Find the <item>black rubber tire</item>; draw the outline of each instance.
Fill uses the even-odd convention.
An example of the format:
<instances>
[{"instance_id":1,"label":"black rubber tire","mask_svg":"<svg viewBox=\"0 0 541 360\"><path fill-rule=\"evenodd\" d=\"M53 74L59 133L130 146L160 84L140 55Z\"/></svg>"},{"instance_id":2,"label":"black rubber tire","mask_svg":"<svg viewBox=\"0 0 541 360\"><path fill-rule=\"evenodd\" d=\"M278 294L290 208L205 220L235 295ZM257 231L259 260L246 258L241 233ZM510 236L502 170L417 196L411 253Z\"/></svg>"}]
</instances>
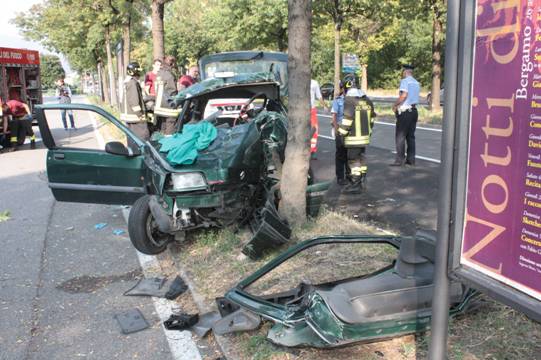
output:
<instances>
[{"instance_id":1,"label":"black rubber tire","mask_svg":"<svg viewBox=\"0 0 541 360\"><path fill-rule=\"evenodd\" d=\"M150 211L149 204L149 196L145 195L137 200L133 205L130 211L128 222L128 230L131 241L135 248L142 253L149 255L156 255L166 250L168 243L172 241L174 237L172 235L159 232L153 222L153 217Z\"/></svg>"}]
</instances>

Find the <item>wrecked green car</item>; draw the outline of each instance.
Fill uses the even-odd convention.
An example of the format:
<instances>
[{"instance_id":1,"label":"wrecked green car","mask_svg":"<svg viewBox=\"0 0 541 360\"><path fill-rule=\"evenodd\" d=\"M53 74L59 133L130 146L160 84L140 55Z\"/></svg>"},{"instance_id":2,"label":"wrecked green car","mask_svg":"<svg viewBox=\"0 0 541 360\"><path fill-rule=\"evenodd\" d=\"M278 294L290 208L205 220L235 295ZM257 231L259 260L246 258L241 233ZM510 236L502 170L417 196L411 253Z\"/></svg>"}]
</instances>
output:
<instances>
[{"instance_id":1,"label":"wrecked green car","mask_svg":"<svg viewBox=\"0 0 541 360\"><path fill-rule=\"evenodd\" d=\"M238 331L252 330L258 327L261 317L274 323L268 333L268 339L275 344L291 347L306 346L321 348L331 348L358 342L369 342L429 330L432 311L435 233L420 230L415 237L346 235L315 238L295 245L240 282L223 297L216 300L223 318L214 328L222 334ZM479 293L453 280L450 287L450 315L461 314L470 308ZM294 288L288 288L280 285L285 277L290 277L297 272L297 277L293 276L290 282L300 281ZM310 264L318 270L310 274ZM315 273L320 281L309 279ZM329 262L321 260L329 254ZM375 259L383 255L383 261Z\"/></svg>"},{"instance_id":2,"label":"wrecked green car","mask_svg":"<svg viewBox=\"0 0 541 360\"><path fill-rule=\"evenodd\" d=\"M49 150L47 156L47 171L49 186L57 201L128 205L132 205L128 223L130 239L137 250L146 254L157 254L165 250L169 242L182 239L185 232L199 228L224 227L233 224L249 224L254 232L254 237L243 251L251 257L259 257L268 247L278 246L287 241L290 231L286 224L280 219L276 210L277 189L287 138L287 124L286 111L280 100L280 86L273 73L255 73L208 79L179 93L174 100L181 111L177 121L178 135L186 133L185 129L203 124L214 134L206 147L186 157L186 151L179 156L171 151L163 152L166 142L172 139L155 136L149 142L143 142L122 123L103 109L90 105L75 104L63 105L42 105L36 109L43 141ZM60 110L76 111L75 118L91 117L94 124L93 129L63 132L58 123ZM247 99L239 112L214 111L204 119L209 103L232 98ZM308 211L316 210L326 187L325 183L308 187ZM97 137L112 137L107 141L103 140L103 148L91 147L92 130L98 133ZM194 147L188 146L189 153Z\"/></svg>"}]
</instances>

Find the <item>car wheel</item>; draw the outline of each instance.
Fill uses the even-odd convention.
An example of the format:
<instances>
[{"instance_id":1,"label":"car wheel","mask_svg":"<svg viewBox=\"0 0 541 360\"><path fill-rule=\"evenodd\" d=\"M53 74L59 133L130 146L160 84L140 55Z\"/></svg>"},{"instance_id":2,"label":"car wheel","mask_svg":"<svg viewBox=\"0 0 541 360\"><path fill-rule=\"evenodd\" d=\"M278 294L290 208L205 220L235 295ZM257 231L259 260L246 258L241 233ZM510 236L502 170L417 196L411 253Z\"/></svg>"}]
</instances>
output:
<instances>
[{"instance_id":1,"label":"car wheel","mask_svg":"<svg viewBox=\"0 0 541 360\"><path fill-rule=\"evenodd\" d=\"M428 105L430 105L432 101L432 95L430 94L428 94L426 100Z\"/></svg>"},{"instance_id":2,"label":"car wheel","mask_svg":"<svg viewBox=\"0 0 541 360\"><path fill-rule=\"evenodd\" d=\"M167 248L167 244L174 239L173 235L159 231L157 224L149 208L149 196L145 195L137 200L133 205L130 211L128 222L128 230L131 242L138 251L148 255L155 255L161 253Z\"/></svg>"}]
</instances>

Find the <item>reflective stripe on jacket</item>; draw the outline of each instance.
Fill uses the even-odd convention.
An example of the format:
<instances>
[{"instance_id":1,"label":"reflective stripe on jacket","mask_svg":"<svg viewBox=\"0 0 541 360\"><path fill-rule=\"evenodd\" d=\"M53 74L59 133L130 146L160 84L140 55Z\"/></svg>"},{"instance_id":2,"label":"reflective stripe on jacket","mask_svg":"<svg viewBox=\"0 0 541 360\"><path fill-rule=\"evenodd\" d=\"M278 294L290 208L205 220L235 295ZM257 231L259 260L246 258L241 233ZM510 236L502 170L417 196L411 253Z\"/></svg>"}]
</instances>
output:
<instances>
[{"instance_id":1,"label":"reflective stripe on jacket","mask_svg":"<svg viewBox=\"0 0 541 360\"><path fill-rule=\"evenodd\" d=\"M340 135L344 136L344 143L345 147L360 147L368 145L370 141L371 130L373 126L374 118L373 103L365 96L361 98L347 96L344 101L344 117L339 127L338 131Z\"/></svg>"},{"instance_id":2,"label":"reflective stripe on jacket","mask_svg":"<svg viewBox=\"0 0 541 360\"><path fill-rule=\"evenodd\" d=\"M162 80L155 81L156 96L156 100L154 110L154 114L159 116L168 117L176 117L180 114L180 109L174 109L166 107L162 104L167 103L164 98L165 92L165 85Z\"/></svg>"},{"instance_id":3,"label":"reflective stripe on jacket","mask_svg":"<svg viewBox=\"0 0 541 360\"><path fill-rule=\"evenodd\" d=\"M128 123L143 122L147 120L145 118L146 110L143 98L142 91L141 87L139 83L135 78L128 76L124 82L124 93L125 95L123 101L122 113L120 115L120 119Z\"/></svg>"}]
</instances>

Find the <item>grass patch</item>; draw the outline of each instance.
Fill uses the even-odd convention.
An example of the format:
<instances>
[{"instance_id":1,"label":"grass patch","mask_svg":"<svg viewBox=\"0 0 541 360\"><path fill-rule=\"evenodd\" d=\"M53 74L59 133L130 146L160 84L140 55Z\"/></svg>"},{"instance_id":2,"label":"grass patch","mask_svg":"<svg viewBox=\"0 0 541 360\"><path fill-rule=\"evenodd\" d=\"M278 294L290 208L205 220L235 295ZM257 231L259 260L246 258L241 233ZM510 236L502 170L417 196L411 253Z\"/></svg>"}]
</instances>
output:
<instances>
[{"instance_id":1,"label":"grass patch","mask_svg":"<svg viewBox=\"0 0 541 360\"><path fill-rule=\"evenodd\" d=\"M10 219L11 215L9 210L5 210L5 211L0 212L0 222L4 222Z\"/></svg>"},{"instance_id":2,"label":"grass patch","mask_svg":"<svg viewBox=\"0 0 541 360\"><path fill-rule=\"evenodd\" d=\"M97 114L91 114L96 117L98 124L97 124L99 132L103 136L105 143L112 141L119 141L126 145L127 145L127 138L124 132L123 132L116 126L106 119ZM87 98L92 104L100 107L111 114L119 120L120 115L119 111L108 104L104 102L97 96L87 96Z\"/></svg>"},{"instance_id":3,"label":"grass patch","mask_svg":"<svg viewBox=\"0 0 541 360\"><path fill-rule=\"evenodd\" d=\"M434 112L429 109L425 106L418 106L418 116L419 114L418 122L424 124L428 124L441 125L442 123L443 111ZM392 121L392 122L396 121L395 115L392 111L392 104L375 103L375 111L378 116L375 120Z\"/></svg>"}]
</instances>

